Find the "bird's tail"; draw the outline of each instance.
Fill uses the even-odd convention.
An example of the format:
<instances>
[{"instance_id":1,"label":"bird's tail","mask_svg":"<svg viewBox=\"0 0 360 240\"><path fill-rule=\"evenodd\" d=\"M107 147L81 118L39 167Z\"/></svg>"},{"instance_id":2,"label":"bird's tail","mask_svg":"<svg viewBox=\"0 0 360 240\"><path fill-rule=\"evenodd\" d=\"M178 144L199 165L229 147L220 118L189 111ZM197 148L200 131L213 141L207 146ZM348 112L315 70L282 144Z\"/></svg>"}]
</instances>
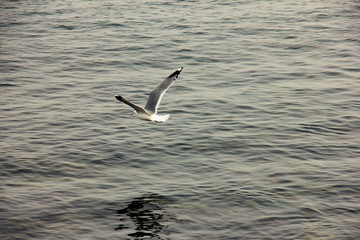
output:
<instances>
[{"instance_id":1,"label":"bird's tail","mask_svg":"<svg viewBox=\"0 0 360 240\"><path fill-rule=\"evenodd\" d=\"M153 117L155 122L164 122L168 120L170 116L170 114L165 114L167 115L154 115Z\"/></svg>"}]
</instances>

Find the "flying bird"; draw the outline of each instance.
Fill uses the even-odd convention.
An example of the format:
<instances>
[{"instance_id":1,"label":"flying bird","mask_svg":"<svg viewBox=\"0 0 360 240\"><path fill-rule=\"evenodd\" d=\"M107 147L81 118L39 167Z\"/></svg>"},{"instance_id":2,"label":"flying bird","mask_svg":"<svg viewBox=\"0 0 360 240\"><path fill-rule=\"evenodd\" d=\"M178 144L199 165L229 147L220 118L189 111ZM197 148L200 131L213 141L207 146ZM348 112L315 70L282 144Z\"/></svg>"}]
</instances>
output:
<instances>
[{"instance_id":1,"label":"flying bird","mask_svg":"<svg viewBox=\"0 0 360 240\"><path fill-rule=\"evenodd\" d=\"M120 95L116 95L115 98L120 101L128 105L134 109L133 113L131 114L139 118L139 119L156 122L165 122L170 116L170 114L162 115L157 115L157 110L162 99L166 91L173 83L177 79L183 68L181 67L162 81L150 92L149 97L146 104L144 108L137 105L127 100Z\"/></svg>"}]
</instances>

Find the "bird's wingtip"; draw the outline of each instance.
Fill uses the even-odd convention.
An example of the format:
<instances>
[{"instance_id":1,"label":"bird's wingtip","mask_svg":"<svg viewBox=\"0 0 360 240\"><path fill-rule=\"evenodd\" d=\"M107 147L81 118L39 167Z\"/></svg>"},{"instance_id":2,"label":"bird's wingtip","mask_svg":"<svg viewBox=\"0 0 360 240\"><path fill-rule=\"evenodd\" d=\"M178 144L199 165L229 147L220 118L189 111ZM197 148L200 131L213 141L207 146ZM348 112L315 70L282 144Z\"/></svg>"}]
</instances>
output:
<instances>
[{"instance_id":1,"label":"bird's wingtip","mask_svg":"<svg viewBox=\"0 0 360 240\"><path fill-rule=\"evenodd\" d=\"M170 78L175 77L174 81L175 79L176 81L176 79L181 72L183 68L184 67L181 67L179 68L169 76L167 77Z\"/></svg>"},{"instance_id":2,"label":"bird's wingtip","mask_svg":"<svg viewBox=\"0 0 360 240\"><path fill-rule=\"evenodd\" d=\"M123 98L119 95L115 95L115 98L120 101L122 101Z\"/></svg>"}]
</instances>

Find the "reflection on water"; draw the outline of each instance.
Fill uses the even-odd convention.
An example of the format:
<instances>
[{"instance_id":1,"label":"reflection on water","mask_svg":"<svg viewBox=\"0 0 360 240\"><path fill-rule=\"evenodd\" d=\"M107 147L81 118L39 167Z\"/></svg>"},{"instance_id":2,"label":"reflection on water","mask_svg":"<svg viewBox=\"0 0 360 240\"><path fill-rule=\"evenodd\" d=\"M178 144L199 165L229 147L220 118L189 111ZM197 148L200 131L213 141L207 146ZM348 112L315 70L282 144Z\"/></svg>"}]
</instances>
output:
<instances>
[{"instance_id":1,"label":"reflection on water","mask_svg":"<svg viewBox=\"0 0 360 240\"><path fill-rule=\"evenodd\" d=\"M173 218L164 210L164 205L170 201L166 197L156 194L146 194L142 196L137 198L136 198L129 203L126 208L118 210L117 213L121 216L123 216L120 220L121 223L114 229L117 231L121 230L130 229L131 227L127 225L129 218L135 226L135 231L128 234L128 236L137 239L162 239L159 235L164 229L166 226L165 222Z\"/></svg>"}]
</instances>

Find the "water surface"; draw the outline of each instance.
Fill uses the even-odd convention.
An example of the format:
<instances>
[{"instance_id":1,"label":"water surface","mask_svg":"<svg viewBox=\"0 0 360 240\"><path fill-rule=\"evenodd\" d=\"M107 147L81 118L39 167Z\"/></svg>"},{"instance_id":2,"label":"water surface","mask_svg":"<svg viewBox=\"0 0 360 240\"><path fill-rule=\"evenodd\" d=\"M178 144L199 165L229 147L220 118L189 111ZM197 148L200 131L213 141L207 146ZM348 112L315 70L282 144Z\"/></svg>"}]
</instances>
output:
<instances>
[{"instance_id":1,"label":"water surface","mask_svg":"<svg viewBox=\"0 0 360 240\"><path fill-rule=\"evenodd\" d=\"M203 239L360 239L359 218L360 203L359 156L360 97L359 70L359 2L350 0L254 1L174 1L117 1L113 0L101 1L14 1L4 0L0 4L2 14L0 27L1 127L1 191L0 204L1 216L0 239ZM162 79L181 66L185 69L165 96L159 110L172 115L164 125L141 121L130 116L131 109L112 97L117 93L138 104L145 104L149 91Z\"/></svg>"}]
</instances>

